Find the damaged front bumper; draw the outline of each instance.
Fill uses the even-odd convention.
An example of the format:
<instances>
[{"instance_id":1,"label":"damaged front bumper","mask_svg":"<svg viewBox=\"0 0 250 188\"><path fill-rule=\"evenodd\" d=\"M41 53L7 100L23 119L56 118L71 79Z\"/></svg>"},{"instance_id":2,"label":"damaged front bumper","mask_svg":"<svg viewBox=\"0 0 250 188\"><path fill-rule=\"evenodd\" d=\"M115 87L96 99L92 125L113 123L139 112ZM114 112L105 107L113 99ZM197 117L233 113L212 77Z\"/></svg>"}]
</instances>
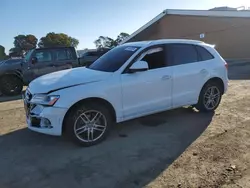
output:
<instances>
[{"instance_id":1,"label":"damaged front bumper","mask_svg":"<svg viewBox=\"0 0 250 188\"><path fill-rule=\"evenodd\" d=\"M36 104L32 104L28 102L26 98L23 95L24 106L26 114L26 121L29 129L37 132L51 135L58 136L62 135L62 131L63 119L68 109L48 106L50 107Z\"/></svg>"}]
</instances>

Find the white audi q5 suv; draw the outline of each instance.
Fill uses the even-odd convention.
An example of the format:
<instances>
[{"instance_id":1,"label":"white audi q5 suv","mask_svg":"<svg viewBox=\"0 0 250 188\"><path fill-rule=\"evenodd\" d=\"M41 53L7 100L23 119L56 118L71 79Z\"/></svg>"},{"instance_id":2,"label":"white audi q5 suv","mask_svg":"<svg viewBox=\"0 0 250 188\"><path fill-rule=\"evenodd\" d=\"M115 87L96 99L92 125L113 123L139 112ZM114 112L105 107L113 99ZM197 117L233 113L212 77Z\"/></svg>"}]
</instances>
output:
<instances>
[{"instance_id":1,"label":"white audi q5 suv","mask_svg":"<svg viewBox=\"0 0 250 188\"><path fill-rule=\"evenodd\" d=\"M112 124L144 116L155 113L189 105L193 106L203 112L207 112L214 111L218 106L224 93L226 92L228 84L227 65L225 61L215 49L212 45L207 44L200 41L186 40L165 40L148 41L127 43L114 48L101 57L90 66L65 70L45 75L38 78L31 82L23 97L27 120L28 128L34 131L57 136L65 134L81 145L86 146L97 144L106 138Z\"/></svg>"}]
</instances>

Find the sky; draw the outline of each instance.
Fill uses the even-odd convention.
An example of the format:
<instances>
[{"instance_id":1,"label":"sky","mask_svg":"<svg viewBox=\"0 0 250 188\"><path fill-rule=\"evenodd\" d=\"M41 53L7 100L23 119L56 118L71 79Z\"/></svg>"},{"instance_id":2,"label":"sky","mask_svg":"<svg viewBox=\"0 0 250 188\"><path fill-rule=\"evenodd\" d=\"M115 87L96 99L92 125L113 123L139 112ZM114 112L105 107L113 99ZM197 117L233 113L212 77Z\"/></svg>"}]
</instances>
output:
<instances>
[{"instance_id":1,"label":"sky","mask_svg":"<svg viewBox=\"0 0 250 188\"><path fill-rule=\"evenodd\" d=\"M216 7L223 6L235 7L244 6L250 7L250 0L45 0L41 1L37 0L0 0L0 15L1 19L0 24L0 45L3 45L7 54L9 49L13 47L14 37L20 34L33 34L39 39L44 36L49 32L64 33L79 40L78 50L88 48L90 49L95 47L93 42L100 36L108 36L115 39L120 32L132 33L166 9L196 9L205 10Z\"/></svg>"}]
</instances>

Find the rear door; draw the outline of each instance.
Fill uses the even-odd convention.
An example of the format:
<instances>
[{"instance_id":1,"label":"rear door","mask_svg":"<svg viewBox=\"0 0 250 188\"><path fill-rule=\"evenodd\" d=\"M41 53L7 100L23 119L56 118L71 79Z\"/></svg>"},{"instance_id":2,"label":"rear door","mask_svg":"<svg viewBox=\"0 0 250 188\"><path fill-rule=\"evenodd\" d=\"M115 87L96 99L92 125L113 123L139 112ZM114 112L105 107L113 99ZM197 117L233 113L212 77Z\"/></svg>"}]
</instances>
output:
<instances>
[{"instance_id":1,"label":"rear door","mask_svg":"<svg viewBox=\"0 0 250 188\"><path fill-rule=\"evenodd\" d=\"M176 107L195 104L197 102L200 91L205 81L209 75L208 67L210 59L213 59L213 56L211 54L207 54L204 48L202 47L190 44L168 44L168 50L170 54L169 57L169 62L173 68L173 107ZM208 57L202 57L205 55L201 55L201 52L205 53Z\"/></svg>"},{"instance_id":2,"label":"rear door","mask_svg":"<svg viewBox=\"0 0 250 188\"><path fill-rule=\"evenodd\" d=\"M53 66L56 72L57 71L73 68L76 60L75 61L74 55L71 50L70 48L58 48L53 50L53 56L54 58L53 62Z\"/></svg>"}]
</instances>

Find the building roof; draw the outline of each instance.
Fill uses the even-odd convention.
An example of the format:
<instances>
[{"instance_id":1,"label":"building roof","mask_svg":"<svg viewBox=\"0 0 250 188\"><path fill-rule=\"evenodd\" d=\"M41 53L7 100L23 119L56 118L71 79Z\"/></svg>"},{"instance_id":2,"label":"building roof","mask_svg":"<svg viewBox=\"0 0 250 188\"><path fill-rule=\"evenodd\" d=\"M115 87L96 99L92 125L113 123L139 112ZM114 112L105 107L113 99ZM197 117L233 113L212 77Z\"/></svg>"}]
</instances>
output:
<instances>
[{"instance_id":1,"label":"building roof","mask_svg":"<svg viewBox=\"0 0 250 188\"><path fill-rule=\"evenodd\" d=\"M186 10L170 9L166 9L161 13L144 25L133 33L128 37L121 42L121 44L125 43L134 37L147 28L158 21L164 17L168 15L177 15L192 16L196 16L215 17L227 17L246 18L250 18L250 11L248 10L234 10L236 11L229 10L225 10L221 11L210 9L212 10Z\"/></svg>"}]
</instances>

